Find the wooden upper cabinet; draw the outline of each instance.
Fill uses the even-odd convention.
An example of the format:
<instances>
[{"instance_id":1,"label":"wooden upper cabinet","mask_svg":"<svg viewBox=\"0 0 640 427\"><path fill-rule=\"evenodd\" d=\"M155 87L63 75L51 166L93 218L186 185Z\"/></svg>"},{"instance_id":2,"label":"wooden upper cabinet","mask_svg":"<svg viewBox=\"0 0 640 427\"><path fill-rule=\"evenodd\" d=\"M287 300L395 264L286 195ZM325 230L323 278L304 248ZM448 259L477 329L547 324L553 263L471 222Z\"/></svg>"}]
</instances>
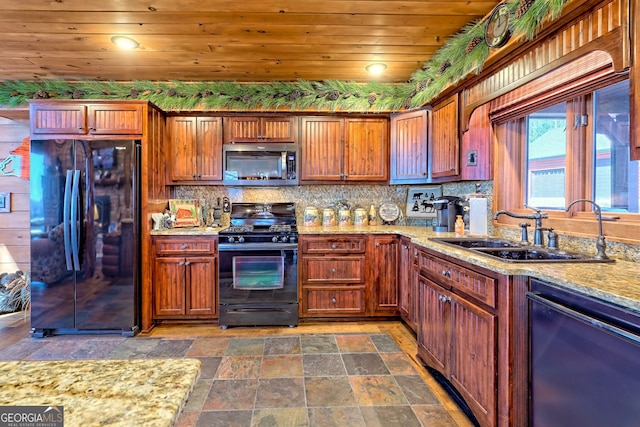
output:
<instances>
[{"instance_id":1,"label":"wooden upper cabinet","mask_svg":"<svg viewBox=\"0 0 640 427\"><path fill-rule=\"evenodd\" d=\"M35 135L142 135L144 128L144 105L140 103L84 103L72 101L32 101L30 105L31 133Z\"/></svg>"},{"instance_id":2,"label":"wooden upper cabinet","mask_svg":"<svg viewBox=\"0 0 640 427\"><path fill-rule=\"evenodd\" d=\"M189 181L218 181L222 179L222 117L189 117L175 116L168 118L169 147L168 156L168 178L170 182Z\"/></svg>"},{"instance_id":3,"label":"wooden upper cabinet","mask_svg":"<svg viewBox=\"0 0 640 427\"><path fill-rule=\"evenodd\" d=\"M302 117L301 121L300 152L300 172L302 181L315 181L319 180L332 181L341 181L342 173L344 125L344 119L336 117Z\"/></svg>"},{"instance_id":4,"label":"wooden upper cabinet","mask_svg":"<svg viewBox=\"0 0 640 427\"><path fill-rule=\"evenodd\" d=\"M425 109L406 113L393 114L390 123L390 137L391 157L390 184L416 184L428 182L428 113Z\"/></svg>"},{"instance_id":5,"label":"wooden upper cabinet","mask_svg":"<svg viewBox=\"0 0 640 427\"><path fill-rule=\"evenodd\" d=\"M431 177L434 179L440 178L455 177L460 174L459 163L460 140L459 137L459 110L458 93L441 102L432 108L431 149Z\"/></svg>"},{"instance_id":6,"label":"wooden upper cabinet","mask_svg":"<svg viewBox=\"0 0 640 427\"><path fill-rule=\"evenodd\" d=\"M468 130L462 134L461 145L461 174L460 178L463 180L488 180L492 178L491 171L491 155L492 129L489 114L489 102L474 110L470 117Z\"/></svg>"},{"instance_id":7,"label":"wooden upper cabinet","mask_svg":"<svg viewBox=\"0 0 640 427\"><path fill-rule=\"evenodd\" d=\"M346 130L344 161L344 179L351 181L387 181L389 177L388 161L389 157L389 123L387 118L382 119L345 119L345 132Z\"/></svg>"},{"instance_id":8,"label":"wooden upper cabinet","mask_svg":"<svg viewBox=\"0 0 640 427\"><path fill-rule=\"evenodd\" d=\"M259 142L296 142L297 130L297 117L287 116L235 116L233 117L224 117L224 143Z\"/></svg>"},{"instance_id":9,"label":"wooden upper cabinet","mask_svg":"<svg viewBox=\"0 0 640 427\"><path fill-rule=\"evenodd\" d=\"M388 120L384 118L358 118L326 117L301 117L300 147L301 153L301 181L338 181L347 182L366 181L383 182L388 180L388 158L389 154L388 135Z\"/></svg>"}]
</instances>

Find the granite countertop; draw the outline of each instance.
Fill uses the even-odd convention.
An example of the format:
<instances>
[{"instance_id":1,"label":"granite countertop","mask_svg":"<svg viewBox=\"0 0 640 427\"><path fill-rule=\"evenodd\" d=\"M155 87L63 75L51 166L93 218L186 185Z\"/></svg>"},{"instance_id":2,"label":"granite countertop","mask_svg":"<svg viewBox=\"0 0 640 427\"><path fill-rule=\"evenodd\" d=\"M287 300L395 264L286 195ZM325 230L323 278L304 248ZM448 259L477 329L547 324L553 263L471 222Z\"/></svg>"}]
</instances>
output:
<instances>
[{"instance_id":1,"label":"granite countertop","mask_svg":"<svg viewBox=\"0 0 640 427\"><path fill-rule=\"evenodd\" d=\"M391 225L357 226L349 226L319 227L297 226L300 235L319 234L396 234L411 238L412 242L426 248L432 249L457 259L507 275L524 275L536 278L633 309L640 313L640 264L632 262L617 260L613 263L533 263L529 264L504 262L466 250L453 247L429 240L432 237L453 237L455 233L441 232L434 232L431 228L422 226L403 226ZM152 235L172 236L187 235L215 235L227 227L213 228L209 227L205 228L195 227L191 228L177 228L161 231L153 231Z\"/></svg>"},{"instance_id":2,"label":"granite countertop","mask_svg":"<svg viewBox=\"0 0 640 427\"><path fill-rule=\"evenodd\" d=\"M503 274L529 276L632 309L640 313L640 264L632 262L617 260L613 263L510 263L494 259L490 257L429 240L432 237L453 237L454 233L433 232L429 227L401 226L379 226L298 227L299 234L397 234L411 238L412 242L421 246L487 269Z\"/></svg>"},{"instance_id":3,"label":"granite countertop","mask_svg":"<svg viewBox=\"0 0 640 427\"><path fill-rule=\"evenodd\" d=\"M214 236L218 234L218 232L228 227L225 226L221 227L179 227L167 229L156 231L153 230L149 233L153 236L172 236L189 235L193 236L206 235L210 235Z\"/></svg>"},{"instance_id":4,"label":"granite countertop","mask_svg":"<svg viewBox=\"0 0 640 427\"><path fill-rule=\"evenodd\" d=\"M182 409L200 374L200 361L196 359L134 359L130 360L18 361L0 362L0 406L64 406L64 425L71 427L111 426L116 427L144 426L149 427L169 427L175 425Z\"/></svg>"}]
</instances>

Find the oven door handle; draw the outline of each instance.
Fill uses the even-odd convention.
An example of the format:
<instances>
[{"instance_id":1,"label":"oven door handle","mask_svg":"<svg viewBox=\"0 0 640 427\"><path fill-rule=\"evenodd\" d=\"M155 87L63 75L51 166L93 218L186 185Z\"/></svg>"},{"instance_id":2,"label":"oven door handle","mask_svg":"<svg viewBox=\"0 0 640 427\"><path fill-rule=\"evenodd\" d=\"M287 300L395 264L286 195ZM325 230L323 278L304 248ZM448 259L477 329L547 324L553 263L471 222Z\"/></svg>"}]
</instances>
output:
<instances>
[{"instance_id":1,"label":"oven door handle","mask_svg":"<svg viewBox=\"0 0 640 427\"><path fill-rule=\"evenodd\" d=\"M239 244L218 244L218 251L231 251L254 250L262 250L266 251L271 250L286 250L297 249L298 247L297 243L243 243Z\"/></svg>"},{"instance_id":2,"label":"oven door handle","mask_svg":"<svg viewBox=\"0 0 640 427\"><path fill-rule=\"evenodd\" d=\"M609 333L619 338L632 343L636 345L640 345L640 336L636 335L616 326L601 320L595 317L589 316L565 306L557 303L535 293L529 292L525 296L532 302L540 304L563 315L567 316L581 322Z\"/></svg>"}]
</instances>

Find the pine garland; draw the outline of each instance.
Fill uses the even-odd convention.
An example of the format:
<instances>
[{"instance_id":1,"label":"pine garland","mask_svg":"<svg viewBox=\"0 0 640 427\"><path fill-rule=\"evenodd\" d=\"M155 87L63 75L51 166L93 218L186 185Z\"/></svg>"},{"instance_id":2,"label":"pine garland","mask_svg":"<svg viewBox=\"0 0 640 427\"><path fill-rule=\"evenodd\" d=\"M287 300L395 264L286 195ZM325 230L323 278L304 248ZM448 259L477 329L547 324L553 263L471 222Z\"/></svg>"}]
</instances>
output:
<instances>
[{"instance_id":1,"label":"pine garland","mask_svg":"<svg viewBox=\"0 0 640 427\"><path fill-rule=\"evenodd\" d=\"M12 108L26 105L28 99L41 98L68 99L98 99L147 100L167 111L245 111L249 110L276 111L286 109L294 111L314 110L323 111L378 112L421 107L439 95L442 91L458 82L471 73L480 73L490 51L484 40L484 20L470 23L456 35L449 39L421 69L415 71L408 82L397 84L373 82L365 83L332 80L320 81L311 81L239 83L226 81L198 82L169 81L165 82L138 81L126 82L104 81L86 81L70 82L62 80L22 81L5 81L0 84L0 105ZM524 35L526 40L532 40L544 19L556 20L567 0L534 0L526 10L518 12L519 0L507 2L511 16L511 29L514 36Z\"/></svg>"}]
</instances>

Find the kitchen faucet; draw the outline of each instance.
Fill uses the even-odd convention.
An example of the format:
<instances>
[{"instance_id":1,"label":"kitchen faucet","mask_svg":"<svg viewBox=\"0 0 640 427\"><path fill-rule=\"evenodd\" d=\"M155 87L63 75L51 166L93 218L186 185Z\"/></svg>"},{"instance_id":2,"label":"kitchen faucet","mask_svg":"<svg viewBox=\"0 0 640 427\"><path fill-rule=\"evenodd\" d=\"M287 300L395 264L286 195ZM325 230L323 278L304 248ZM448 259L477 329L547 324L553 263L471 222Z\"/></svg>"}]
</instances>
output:
<instances>
[{"instance_id":1,"label":"kitchen faucet","mask_svg":"<svg viewBox=\"0 0 640 427\"><path fill-rule=\"evenodd\" d=\"M527 215L523 214L518 214L510 212L506 210L501 210L496 212L493 218L497 220L500 215L503 214L514 218L525 219L530 219L535 221L534 246L543 246L543 237L542 233L545 229L542 225L542 220L548 218L548 215L544 213L539 209L534 207L529 206L525 204L524 207L530 209L531 209L535 212Z\"/></svg>"},{"instance_id":2,"label":"kitchen faucet","mask_svg":"<svg viewBox=\"0 0 640 427\"><path fill-rule=\"evenodd\" d=\"M573 205L580 202L585 202L590 203L594 206L595 210L596 217L598 221L599 227L599 235L596 242L597 253L595 256L596 259L606 259L610 258L605 254L606 245L603 233L602 226L602 215L600 206L594 201L589 199L578 199L571 202L564 211L568 212Z\"/></svg>"}]
</instances>

